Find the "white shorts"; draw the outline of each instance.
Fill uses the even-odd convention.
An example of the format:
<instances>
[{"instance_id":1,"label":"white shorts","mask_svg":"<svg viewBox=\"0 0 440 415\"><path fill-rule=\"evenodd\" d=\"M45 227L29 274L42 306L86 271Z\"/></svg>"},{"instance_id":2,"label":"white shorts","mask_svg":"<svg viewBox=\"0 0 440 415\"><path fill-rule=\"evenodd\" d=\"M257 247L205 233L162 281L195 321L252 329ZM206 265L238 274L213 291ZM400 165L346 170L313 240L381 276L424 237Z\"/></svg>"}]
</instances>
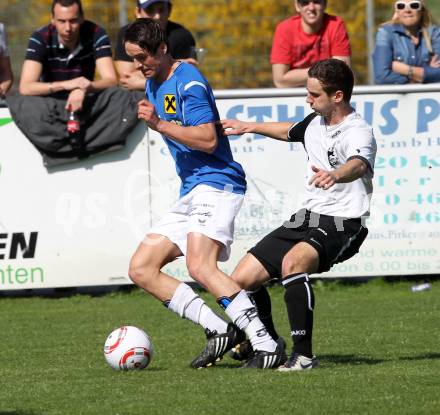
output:
<instances>
[{"instance_id":1,"label":"white shorts","mask_svg":"<svg viewBox=\"0 0 440 415\"><path fill-rule=\"evenodd\" d=\"M218 261L226 261L230 255L231 245L233 241L234 225L234 221L240 209L244 199L244 195L217 189L207 185L198 185L186 195L179 199L176 203L165 215L159 222L150 229L148 234L157 234L165 236L178 246L184 255L186 255L187 247L187 235L192 232L200 233L210 238L223 244L223 248L219 255Z\"/></svg>"}]
</instances>

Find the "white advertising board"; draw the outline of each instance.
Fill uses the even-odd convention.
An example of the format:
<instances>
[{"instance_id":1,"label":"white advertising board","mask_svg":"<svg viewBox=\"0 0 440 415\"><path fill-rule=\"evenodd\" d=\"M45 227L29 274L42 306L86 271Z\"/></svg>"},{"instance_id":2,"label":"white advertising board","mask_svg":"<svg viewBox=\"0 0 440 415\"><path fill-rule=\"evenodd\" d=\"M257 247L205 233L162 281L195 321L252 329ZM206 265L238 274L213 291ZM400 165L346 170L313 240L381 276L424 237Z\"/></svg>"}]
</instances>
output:
<instances>
[{"instance_id":1,"label":"white advertising board","mask_svg":"<svg viewBox=\"0 0 440 415\"><path fill-rule=\"evenodd\" d=\"M129 283L127 272L130 254L135 250L145 228L149 224L147 144L144 139L145 127L138 125L127 141L125 149L45 170L40 154L9 119L8 109L0 109L0 162L0 290L9 290L62 287L71 287Z\"/></svg>"},{"instance_id":2,"label":"white advertising board","mask_svg":"<svg viewBox=\"0 0 440 415\"><path fill-rule=\"evenodd\" d=\"M124 149L48 170L43 166L41 156L10 120L8 109L0 109L0 290L87 286L130 283L127 272L129 258L149 226L157 220L178 197L179 184L172 160L160 136L139 125L130 136ZM323 276L335 277L434 274L440 274L440 91L395 93L391 87L384 94L365 87L351 99L354 106L373 126L378 143L371 216L368 222L370 233L359 254L347 262L337 265ZM306 155L300 144L279 142L250 134L231 138L231 147L236 158L243 166L247 174L248 190L243 207L236 222L236 236L230 260L220 265L228 274L251 246L271 230L279 226L297 210L305 172ZM217 101L221 117L257 121L300 121L309 111L302 92L289 97L279 96L279 90L266 90L264 94L230 97L220 93ZM167 272L183 280L189 279L183 259L164 267Z\"/></svg>"},{"instance_id":3,"label":"white advertising board","mask_svg":"<svg viewBox=\"0 0 440 415\"><path fill-rule=\"evenodd\" d=\"M373 126L378 145L371 213L368 221L369 235L359 254L348 261L336 265L321 277L360 277L394 275L440 274L440 87L439 92L414 93L354 94L352 103L359 113ZM306 155L301 144L280 142L263 137L248 134L241 137L231 137L231 146L235 157L243 166L247 175L248 189L245 201L238 217L231 259L220 267L230 274L238 261L256 242L270 231L281 225L298 209L305 176ZM310 111L304 97L268 97L252 98L226 98L217 100L221 117L255 121L301 121ZM163 141L153 133L154 144L151 148L151 171L153 175L160 175L162 184L153 193L153 219L157 218L177 196L178 186L172 162ZM172 275L181 278L189 277L183 263L175 262L164 268Z\"/></svg>"}]
</instances>

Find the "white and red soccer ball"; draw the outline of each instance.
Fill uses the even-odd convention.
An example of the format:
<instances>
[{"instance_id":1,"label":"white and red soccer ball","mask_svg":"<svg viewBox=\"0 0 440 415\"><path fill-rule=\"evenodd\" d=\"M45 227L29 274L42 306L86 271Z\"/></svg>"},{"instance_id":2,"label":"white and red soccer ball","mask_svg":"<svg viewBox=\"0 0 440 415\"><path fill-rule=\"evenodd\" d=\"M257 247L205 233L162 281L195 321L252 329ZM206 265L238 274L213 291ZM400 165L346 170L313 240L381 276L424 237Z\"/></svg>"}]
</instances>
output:
<instances>
[{"instance_id":1,"label":"white and red soccer ball","mask_svg":"<svg viewBox=\"0 0 440 415\"><path fill-rule=\"evenodd\" d=\"M133 326L123 326L110 333L105 342L104 349L104 355L107 362L114 370L124 370L145 369L149 364L153 356L153 347L149 336L142 330Z\"/></svg>"}]
</instances>

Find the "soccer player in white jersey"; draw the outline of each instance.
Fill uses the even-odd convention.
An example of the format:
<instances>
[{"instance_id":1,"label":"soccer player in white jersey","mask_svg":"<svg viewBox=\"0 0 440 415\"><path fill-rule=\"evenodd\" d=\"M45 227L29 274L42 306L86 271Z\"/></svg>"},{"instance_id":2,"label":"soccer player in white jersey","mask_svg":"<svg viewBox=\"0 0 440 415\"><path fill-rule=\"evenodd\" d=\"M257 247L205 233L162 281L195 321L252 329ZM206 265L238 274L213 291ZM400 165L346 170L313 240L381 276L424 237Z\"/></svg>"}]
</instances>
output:
<instances>
[{"instance_id":1,"label":"soccer player in white jersey","mask_svg":"<svg viewBox=\"0 0 440 415\"><path fill-rule=\"evenodd\" d=\"M269 334L274 331L270 315L270 299L266 290L262 285L267 280L280 277L285 290L285 300L294 345L290 358L277 370L284 371L307 370L316 366L318 362L312 351L312 341L314 296L309 274L327 271L336 263L346 260L356 254L368 233L363 219L369 215L369 211L374 163L377 148L372 129L350 105L350 100L354 82L353 73L343 61L333 59L316 62L308 71L307 90L307 101L313 112L302 121L293 125L285 122L252 123L235 120L221 120L226 134L258 133L278 140L302 142L307 153L307 177L305 182L303 208L294 214L289 221L269 234L256 244L239 263L232 277L242 287L257 294L254 296L259 314L266 317ZM254 359L251 364L257 367L265 366L262 359Z\"/></svg>"},{"instance_id":2,"label":"soccer player in white jersey","mask_svg":"<svg viewBox=\"0 0 440 415\"><path fill-rule=\"evenodd\" d=\"M272 367L278 366L287 359L285 353L268 334L247 294L237 283L218 269L217 262L228 258L233 235L235 217L241 207L246 187L245 175L241 166L233 160L228 138L223 133L219 121L219 117L211 87L195 66L175 60L170 55L165 31L158 22L146 18L137 20L128 27L125 33L124 42L127 54L133 58L136 67L147 79L145 87L146 98L138 103L138 117L146 122L148 127L160 133L168 147L176 165L176 170L181 180L180 199L163 218L151 228L131 259L129 275L133 282L164 303L167 308L203 327L209 340L202 353L192 361L191 366L197 368L210 366L234 346L245 339L244 331L249 337L257 356L270 360ZM186 255L186 262L190 275L216 297L233 323L228 323L215 314L195 292L187 285L161 271L162 267L182 255Z\"/></svg>"}]
</instances>

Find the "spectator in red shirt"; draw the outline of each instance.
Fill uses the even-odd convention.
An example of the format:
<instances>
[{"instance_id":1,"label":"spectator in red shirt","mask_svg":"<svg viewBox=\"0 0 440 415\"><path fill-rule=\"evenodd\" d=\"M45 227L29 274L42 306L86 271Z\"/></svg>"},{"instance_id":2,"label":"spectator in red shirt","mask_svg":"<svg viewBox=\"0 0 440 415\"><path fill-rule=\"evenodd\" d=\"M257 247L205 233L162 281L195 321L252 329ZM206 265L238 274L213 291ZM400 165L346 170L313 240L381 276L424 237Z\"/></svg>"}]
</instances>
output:
<instances>
[{"instance_id":1,"label":"spectator in red shirt","mask_svg":"<svg viewBox=\"0 0 440 415\"><path fill-rule=\"evenodd\" d=\"M271 54L272 73L275 86L279 88L305 86L307 78L308 69L317 61L332 58L337 58L350 65L351 52L348 35L343 21L340 17L327 14L325 11L327 0L295 0L295 7L298 14L287 19L278 24L275 32Z\"/></svg>"}]
</instances>

